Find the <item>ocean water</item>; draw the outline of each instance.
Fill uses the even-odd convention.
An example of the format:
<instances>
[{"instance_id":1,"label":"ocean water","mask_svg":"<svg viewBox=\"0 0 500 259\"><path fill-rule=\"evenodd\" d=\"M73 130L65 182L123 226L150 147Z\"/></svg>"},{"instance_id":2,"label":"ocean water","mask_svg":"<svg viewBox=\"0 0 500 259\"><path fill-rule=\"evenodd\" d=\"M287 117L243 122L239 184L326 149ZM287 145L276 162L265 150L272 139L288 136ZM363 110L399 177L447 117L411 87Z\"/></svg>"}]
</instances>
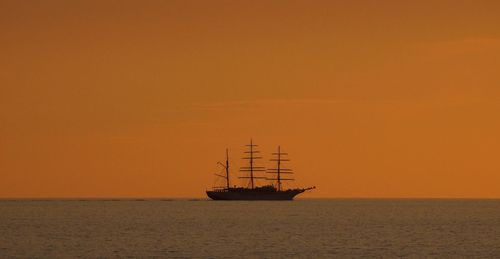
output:
<instances>
[{"instance_id":1,"label":"ocean water","mask_svg":"<svg viewBox=\"0 0 500 259\"><path fill-rule=\"evenodd\" d=\"M406 200L332 199L328 200L307 200L260 202L233 202L198 200L92 200L0 201L0 258L25 257L50 258L71 257L118 257L211 258L392 258L396 257L423 258L500 258L500 200Z\"/></svg>"}]
</instances>

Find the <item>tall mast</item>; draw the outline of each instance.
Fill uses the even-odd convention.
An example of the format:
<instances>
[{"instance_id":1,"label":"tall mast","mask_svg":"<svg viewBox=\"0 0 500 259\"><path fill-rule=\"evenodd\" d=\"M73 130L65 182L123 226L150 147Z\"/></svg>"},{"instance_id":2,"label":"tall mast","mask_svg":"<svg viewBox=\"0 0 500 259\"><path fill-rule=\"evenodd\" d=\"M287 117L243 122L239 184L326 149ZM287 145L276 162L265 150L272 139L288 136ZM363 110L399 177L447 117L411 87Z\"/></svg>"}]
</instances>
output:
<instances>
[{"instance_id":1,"label":"tall mast","mask_svg":"<svg viewBox=\"0 0 500 259\"><path fill-rule=\"evenodd\" d=\"M224 164L220 162L216 162L225 169L225 175L219 174L215 174L215 175L226 179L226 187L229 191L230 185L229 167L229 159L228 152L228 148L226 148L226 159L225 164Z\"/></svg>"},{"instance_id":2,"label":"tall mast","mask_svg":"<svg viewBox=\"0 0 500 259\"><path fill-rule=\"evenodd\" d=\"M281 163L281 155L280 146L278 146L278 153L277 157L278 155L277 168L277 177L278 189L280 192L281 188L281 175L280 171Z\"/></svg>"},{"instance_id":3,"label":"tall mast","mask_svg":"<svg viewBox=\"0 0 500 259\"><path fill-rule=\"evenodd\" d=\"M275 168L271 168L267 170L267 173L274 174L276 174L276 178L265 178L268 180L277 180L277 187L278 191L282 191L282 181L285 180L295 180L291 178L282 178L281 174L293 174L293 172L291 169L283 168L282 167L281 163L284 161L291 161L288 159L283 159L282 156L287 155L289 154L281 152L281 149L279 145L278 148L278 152L276 153L272 153L275 157L274 159L270 159L270 161L276 161L277 163L277 167Z\"/></svg>"},{"instance_id":4,"label":"tall mast","mask_svg":"<svg viewBox=\"0 0 500 259\"><path fill-rule=\"evenodd\" d=\"M253 153L254 155L253 148L253 142L251 138L250 145L250 161L249 159L250 167L250 174L251 188L254 189L254 185L253 166Z\"/></svg>"},{"instance_id":5,"label":"tall mast","mask_svg":"<svg viewBox=\"0 0 500 259\"><path fill-rule=\"evenodd\" d=\"M264 178L266 177L258 177L254 175L254 172L258 172L265 171L265 168L263 167L258 166L254 166L254 160L259 159L263 158L262 157L256 156L254 155L261 152L258 151L254 149L259 145L257 145L253 144L253 140L251 138L250 145L245 146L249 147L249 151L247 151L243 152L249 155L247 157L243 157L243 159L248 159L249 161L249 166L247 167L241 167L240 170L242 172L249 172L249 176L238 177L241 178L249 178L250 180L250 188L253 189L255 188L255 184L254 179Z\"/></svg>"},{"instance_id":6,"label":"tall mast","mask_svg":"<svg viewBox=\"0 0 500 259\"><path fill-rule=\"evenodd\" d=\"M228 150L226 147L226 164L225 168L226 172L227 187L228 191L230 187L229 170L229 163Z\"/></svg>"}]
</instances>

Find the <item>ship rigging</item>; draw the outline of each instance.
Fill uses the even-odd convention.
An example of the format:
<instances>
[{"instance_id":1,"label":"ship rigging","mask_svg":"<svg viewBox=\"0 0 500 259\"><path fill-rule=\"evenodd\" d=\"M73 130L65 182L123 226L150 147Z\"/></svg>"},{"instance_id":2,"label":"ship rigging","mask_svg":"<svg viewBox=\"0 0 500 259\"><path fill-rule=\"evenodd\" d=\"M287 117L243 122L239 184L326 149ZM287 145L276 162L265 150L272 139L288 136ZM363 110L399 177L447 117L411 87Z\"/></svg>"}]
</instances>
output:
<instances>
[{"instance_id":1,"label":"ship rigging","mask_svg":"<svg viewBox=\"0 0 500 259\"><path fill-rule=\"evenodd\" d=\"M248 149L245 154L244 160L248 160L248 166L240 167L240 171L245 175L237 177L241 179L248 179L248 183L246 187L231 187L230 180L229 150L226 148L226 159L225 163L217 162L225 169L225 175L217 174L217 176L225 179L226 183L224 187L214 187L210 190L206 192L208 197L214 200L292 200L296 195L315 188L316 187L288 189L283 189L283 181L293 181L292 175L293 173L292 169L284 168L282 163L290 161L287 157L288 153L282 152L279 145L276 153L272 153L273 157L270 161L275 162L277 167L267 169L262 166L255 166L256 160L262 159L262 157L257 149L258 145L254 144L251 140L249 145L245 145ZM255 179L261 179L273 181L273 184L258 186ZM270 176L268 177L259 175L264 172ZM291 176L285 179L283 174Z\"/></svg>"}]
</instances>

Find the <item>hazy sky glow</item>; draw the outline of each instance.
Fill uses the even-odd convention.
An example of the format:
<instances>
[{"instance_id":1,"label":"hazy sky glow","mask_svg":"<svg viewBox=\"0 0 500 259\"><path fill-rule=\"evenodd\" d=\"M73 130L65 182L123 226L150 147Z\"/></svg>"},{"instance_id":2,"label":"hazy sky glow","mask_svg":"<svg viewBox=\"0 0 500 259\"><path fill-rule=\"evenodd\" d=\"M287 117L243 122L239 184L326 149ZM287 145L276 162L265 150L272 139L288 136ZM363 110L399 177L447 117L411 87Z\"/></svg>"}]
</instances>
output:
<instances>
[{"instance_id":1,"label":"hazy sky glow","mask_svg":"<svg viewBox=\"0 0 500 259\"><path fill-rule=\"evenodd\" d=\"M241 165L243 146L252 137L266 156L280 144L290 155L299 187L316 185L318 189L304 197L500 197L500 1L128 1L16 1L2 0L0 8L0 197L201 197L214 182L214 173L220 171L215 162L223 160L225 147L229 147L234 168Z\"/></svg>"}]
</instances>

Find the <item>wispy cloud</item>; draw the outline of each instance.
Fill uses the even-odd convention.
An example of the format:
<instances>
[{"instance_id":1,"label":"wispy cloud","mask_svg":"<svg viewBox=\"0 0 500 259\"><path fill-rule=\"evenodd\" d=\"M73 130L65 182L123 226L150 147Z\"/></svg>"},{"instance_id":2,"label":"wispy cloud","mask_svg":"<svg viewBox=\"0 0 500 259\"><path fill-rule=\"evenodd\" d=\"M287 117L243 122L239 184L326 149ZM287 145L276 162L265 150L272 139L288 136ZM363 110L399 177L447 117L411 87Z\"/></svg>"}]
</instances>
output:
<instances>
[{"instance_id":1,"label":"wispy cloud","mask_svg":"<svg viewBox=\"0 0 500 259\"><path fill-rule=\"evenodd\" d=\"M416 51L420 55L424 57L436 57L434 58L447 57L460 56L470 54L493 53L500 53L500 38L490 37L468 37L453 40L432 42L422 42L411 45L412 49Z\"/></svg>"},{"instance_id":2,"label":"wispy cloud","mask_svg":"<svg viewBox=\"0 0 500 259\"><path fill-rule=\"evenodd\" d=\"M347 103L352 102L349 100L342 100L320 99L260 99L256 100L252 100L230 101L223 102L203 103L190 104L186 106L192 109L205 110L229 110L227 109L236 110L244 110L265 107L267 108L271 106L287 106L308 105L306 106L315 105L325 105Z\"/></svg>"}]
</instances>

